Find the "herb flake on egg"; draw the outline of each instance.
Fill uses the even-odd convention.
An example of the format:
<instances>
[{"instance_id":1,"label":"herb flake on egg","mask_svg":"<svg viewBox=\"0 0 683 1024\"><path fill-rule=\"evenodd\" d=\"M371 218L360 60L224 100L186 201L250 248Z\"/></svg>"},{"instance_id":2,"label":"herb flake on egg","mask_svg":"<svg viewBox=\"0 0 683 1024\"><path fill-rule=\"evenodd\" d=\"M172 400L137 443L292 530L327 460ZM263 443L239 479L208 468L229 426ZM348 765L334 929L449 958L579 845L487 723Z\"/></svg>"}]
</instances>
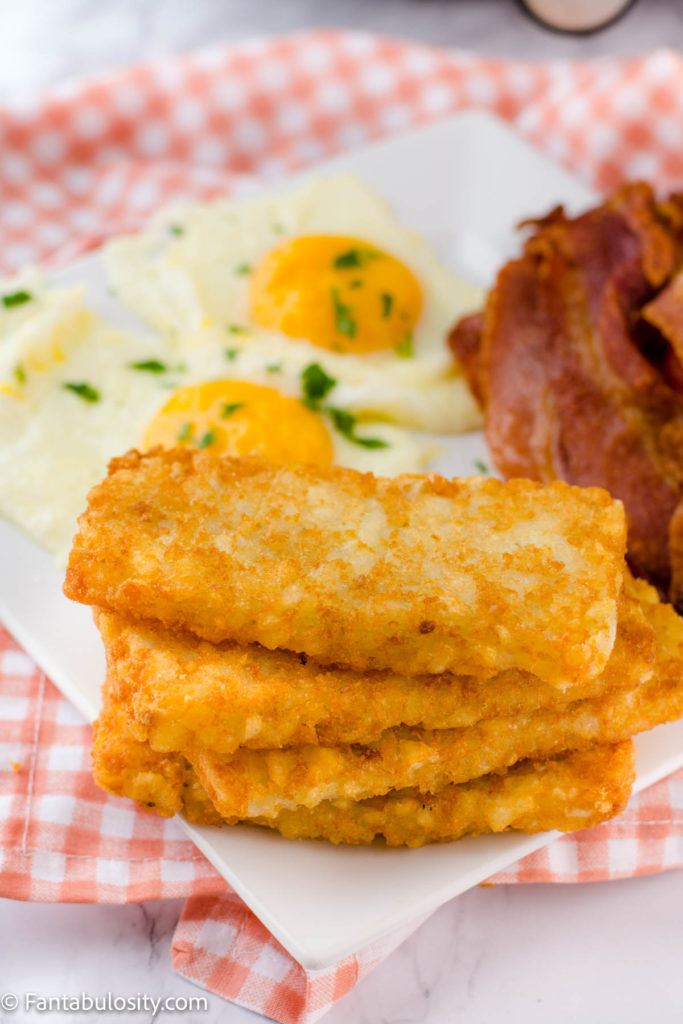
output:
<instances>
[{"instance_id":1,"label":"herb flake on egg","mask_svg":"<svg viewBox=\"0 0 683 1024\"><path fill-rule=\"evenodd\" d=\"M29 293L23 290L19 290L13 293L6 294L2 296L2 305L6 308L13 308L24 304L32 300L33 296Z\"/></svg>"},{"instance_id":2,"label":"herb flake on egg","mask_svg":"<svg viewBox=\"0 0 683 1024\"><path fill-rule=\"evenodd\" d=\"M379 449L391 447L388 443L381 439L360 437L355 433L356 419L349 411L330 406L321 407L321 402L337 384L336 380L328 375L318 363L308 364L302 373L303 404L315 411L323 411L331 417L334 426L341 435L347 440L362 447L370 449Z\"/></svg>"},{"instance_id":3,"label":"herb flake on egg","mask_svg":"<svg viewBox=\"0 0 683 1024\"><path fill-rule=\"evenodd\" d=\"M65 382L62 386L64 390L70 391L85 401L92 403L98 402L100 398L99 391L86 382Z\"/></svg>"},{"instance_id":4,"label":"herb flake on egg","mask_svg":"<svg viewBox=\"0 0 683 1024\"><path fill-rule=\"evenodd\" d=\"M336 385L337 381L328 375L318 363L311 363L302 371L303 402L308 408L317 409L321 402Z\"/></svg>"},{"instance_id":5,"label":"herb flake on egg","mask_svg":"<svg viewBox=\"0 0 683 1024\"><path fill-rule=\"evenodd\" d=\"M215 443L216 439L216 434L211 430L209 430L198 440L197 445L198 449L202 450L210 446Z\"/></svg>"},{"instance_id":6,"label":"herb flake on egg","mask_svg":"<svg viewBox=\"0 0 683 1024\"><path fill-rule=\"evenodd\" d=\"M389 443L379 438L360 437L355 433L356 421L356 417L346 410L331 407L327 407L325 410L331 417L335 427L346 440L363 447L370 449L378 449L390 447Z\"/></svg>"},{"instance_id":7,"label":"herb flake on egg","mask_svg":"<svg viewBox=\"0 0 683 1024\"><path fill-rule=\"evenodd\" d=\"M150 359L137 362L129 363L127 368L139 371L154 373L165 373L168 369L167 365L155 359Z\"/></svg>"},{"instance_id":8,"label":"herb flake on egg","mask_svg":"<svg viewBox=\"0 0 683 1024\"><path fill-rule=\"evenodd\" d=\"M221 418L225 419L229 417L239 410L245 406L245 402L236 402L232 403L225 403L222 410L221 414Z\"/></svg>"},{"instance_id":9,"label":"herb flake on egg","mask_svg":"<svg viewBox=\"0 0 683 1024\"><path fill-rule=\"evenodd\" d=\"M379 258L380 254L370 249L364 250L356 248L351 248L337 257L334 261L333 265L334 269L356 269L364 266L369 260Z\"/></svg>"},{"instance_id":10,"label":"herb flake on egg","mask_svg":"<svg viewBox=\"0 0 683 1024\"><path fill-rule=\"evenodd\" d=\"M356 334L356 323L352 315L351 307L342 302L337 289L332 289L331 293L333 305L336 329L338 333L353 339Z\"/></svg>"},{"instance_id":11,"label":"herb flake on egg","mask_svg":"<svg viewBox=\"0 0 683 1024\"><path fill-rule=\"evenodd\" d=\"M414 346L412 333L408 333L395 347L395 352L400 358L409 359L414 357Z\"/></svg>"}]
</instances>

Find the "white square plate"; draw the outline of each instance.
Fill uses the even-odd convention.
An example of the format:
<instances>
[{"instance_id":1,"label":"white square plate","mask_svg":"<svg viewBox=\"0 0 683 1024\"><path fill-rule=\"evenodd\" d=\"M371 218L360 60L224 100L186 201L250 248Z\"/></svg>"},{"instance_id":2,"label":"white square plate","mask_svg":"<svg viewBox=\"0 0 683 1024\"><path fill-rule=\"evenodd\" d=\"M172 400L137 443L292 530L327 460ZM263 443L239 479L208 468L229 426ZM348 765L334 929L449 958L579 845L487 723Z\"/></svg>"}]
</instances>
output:
<instances>
[{"instance_id":1,"label":"white square plate","mask_svg":"<svg viewBox=\"0 0 683 1024\"><path fill-rule=\"evenodd\" d=\"M322 842L285 840L277 834L247 827L216 829L184 826L193 840L288 951L309 970L325 967L429 911L554 838L556 834L487 836L415 850L339 847ZM545 159L489 114L469 112L390 140L333 159L296 179L348 170L379 190L392 204L399 219L425 235L443 261L461 274L487 285L498 267L518 246L513 226L527 215L542 214L560 201L576 212L597 198L568 174ZM7 522L0 520L0 617L56 684L91 719L96 715L104 669L103 651L88 609L68 602L61 592L62 577L49 556ZM683 766L683 724L662 726L638 740L638 790ZM96 252L52 276L55 283L87 281L89 304L106 315L120 317L106 293L101 257ZM471 475L475 458L488 459L482 434L452 439L436 468L448 475ZM279 183L278 192L294 181Z\"/></svg>"}]
</instances>

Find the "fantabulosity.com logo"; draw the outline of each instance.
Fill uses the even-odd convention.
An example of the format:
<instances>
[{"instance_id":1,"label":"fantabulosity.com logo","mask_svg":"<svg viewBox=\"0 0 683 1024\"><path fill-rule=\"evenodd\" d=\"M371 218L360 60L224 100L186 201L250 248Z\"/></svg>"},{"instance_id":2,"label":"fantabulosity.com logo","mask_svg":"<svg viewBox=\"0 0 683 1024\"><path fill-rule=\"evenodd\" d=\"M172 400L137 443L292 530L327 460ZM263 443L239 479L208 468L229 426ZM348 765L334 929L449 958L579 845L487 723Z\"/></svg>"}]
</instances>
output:
<instances>
[{"instance_id":1,"label":"fantabulosity.com logo","mask_svg":"<svg viewBox=\"0 0 683 1024\"><path fill-rule=\"evenodd\" d=\"M155 997L142 993L127 996L119 995L109 992L94 996L88 993L45 995L33 992L19 994L12 992L0 993L0 1012L11 1013L21 1010L25 1013L69 1012L74 1013L98 1012L121 1013L142 1013L151 1014L151 1019L162 1013L208 1012L208 999L204 996L181 996Z\"/></svg>"}]
</instances>

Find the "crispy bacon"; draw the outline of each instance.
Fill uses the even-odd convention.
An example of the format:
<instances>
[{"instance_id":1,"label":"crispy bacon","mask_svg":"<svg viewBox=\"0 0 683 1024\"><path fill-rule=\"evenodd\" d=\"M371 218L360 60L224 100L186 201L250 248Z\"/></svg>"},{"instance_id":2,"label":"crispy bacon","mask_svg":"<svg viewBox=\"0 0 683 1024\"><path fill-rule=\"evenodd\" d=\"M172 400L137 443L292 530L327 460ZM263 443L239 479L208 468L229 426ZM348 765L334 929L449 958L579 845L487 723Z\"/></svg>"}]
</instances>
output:
<instances>
[{"instance_id":1,"label":"crispy bacon","mask_svg":"<svg viewBox=\"0 0 683 1024\"><path fill-rule=\"evenodd\" d=\"M683 608L683 251L683 196L677 194L658 204L649 185L624 185L604 204L576 218L568 218L560 207L528 225L532 230L520 257L503 266L481 317L470 316L455 326L449 342L486 414L486 432L495 465L506 477L524 476L543 481L559 478L574 484L603 486L624 502L629 524L629 559L636 573L655 583Z\"/></svg>"}]
</instances>

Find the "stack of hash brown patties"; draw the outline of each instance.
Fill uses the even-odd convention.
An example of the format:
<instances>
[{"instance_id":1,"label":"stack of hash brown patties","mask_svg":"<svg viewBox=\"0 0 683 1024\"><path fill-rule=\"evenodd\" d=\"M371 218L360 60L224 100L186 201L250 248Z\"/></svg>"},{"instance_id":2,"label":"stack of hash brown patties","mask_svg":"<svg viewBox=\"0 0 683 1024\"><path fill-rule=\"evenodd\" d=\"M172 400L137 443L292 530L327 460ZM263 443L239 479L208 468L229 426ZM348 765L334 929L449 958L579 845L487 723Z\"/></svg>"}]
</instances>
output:
<instances>
[{"instance_id":1,"label":"stack of hash brown patties","mask_svg":"<svg viewBox=\"0 0 683 1024\"><path fill-rule=\"evenodd\" d=\"M258 459L221 459L202 453L154 451L113 460L107 479L92 491L72 551L65 589L69 597L92 606L106 648L108 671L94 749L94 776L102 787L166 816L182 812L192 821L208 824L247 822L277 829L288 837L323 837L336 842L417 845L514 828L530 832L589 827L618 813L628 800L635 770L631 735L683 715L683 631L679 618L625 568L624 510L602 490L478 478L451 481L417 476L383 480L348 470L274 466Z\"/></svg>"}]
</instances>

